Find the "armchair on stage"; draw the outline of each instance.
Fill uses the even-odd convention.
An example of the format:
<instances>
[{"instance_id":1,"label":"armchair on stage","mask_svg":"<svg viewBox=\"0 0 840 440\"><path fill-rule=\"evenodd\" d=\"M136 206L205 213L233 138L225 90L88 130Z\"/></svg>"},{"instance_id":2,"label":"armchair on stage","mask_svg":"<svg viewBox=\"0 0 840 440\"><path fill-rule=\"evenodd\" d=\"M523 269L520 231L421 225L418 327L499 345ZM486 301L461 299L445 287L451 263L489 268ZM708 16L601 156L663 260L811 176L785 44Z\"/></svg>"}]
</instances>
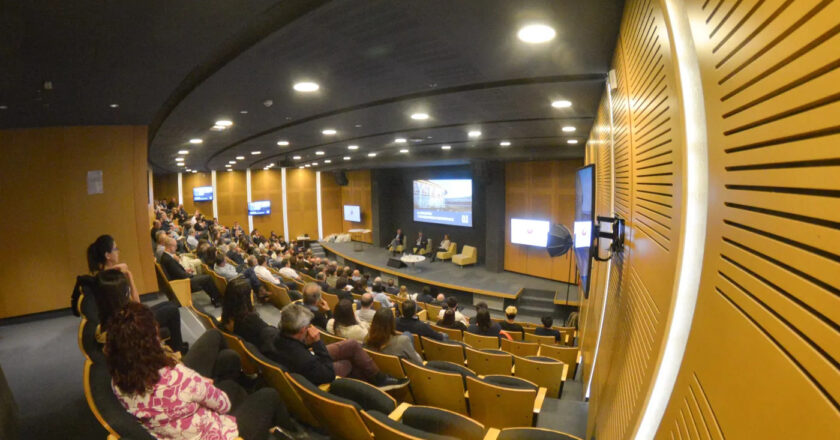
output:
<instances>
[{"instance_id":1,"label":"armchair on stage","mask_svg":"<svg viewBox=\"0 0 840 440\"><path fill-rule=\"evenodd\" d=\"M428 239L425 248L421 249L420 249L416 252L418 255L422 255L426 256L430 255L433 251L432 242L434 242L430 239Z\"/></svg>"},{"instance_id":2,"label":"armchair on stage","mask_svg":"<svg viewBox=\"0 0 840 440\"><path fill-rule=\"evenodd\" d=\"M436 257L439 260L450 260L457 251L457 244L454 242L450 242L449 248L445 251L441 251L437 252Z\"/></svg>"},{"instance_id":3,"label":"armchair on stage","mask_svg":"<svg viewBox=\"0 0 840 440\"><path fill-rule=\"evenodd\" d=\"M475 264L477 261L477 252L476 248L471 246L465 245L463 248L461 253L456 255L452 256L452 262L462 267L469 264Z\"/></svg>"},{"instance_id":4,"label":"armchair on stage","mask_svg":"<svg viewBox=\"0 0 840 440\"><path fill-rule=\"evenodd\" d=\"M404 251L405 248L406 238L403 234L402 243L395 248L391 245L389 245L389 252L394 253L400 253Z\"/></svg>"}]
</instances>

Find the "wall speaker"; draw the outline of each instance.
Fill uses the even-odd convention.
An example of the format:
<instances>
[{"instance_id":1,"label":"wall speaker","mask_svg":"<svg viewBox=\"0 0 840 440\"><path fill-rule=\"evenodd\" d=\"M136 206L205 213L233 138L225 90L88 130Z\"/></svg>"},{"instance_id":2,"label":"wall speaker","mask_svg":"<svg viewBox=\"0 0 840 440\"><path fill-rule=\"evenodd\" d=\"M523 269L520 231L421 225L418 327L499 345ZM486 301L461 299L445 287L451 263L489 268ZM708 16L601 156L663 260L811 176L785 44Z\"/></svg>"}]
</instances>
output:
<instances>
[{"instance_id":1,"label":"wall speaker","mask_svg":"<svg viewBox=\"0 0 840 440\"><path fill-rule=\"evenodd\" d=\"M388 263L387 261L387 266L397 268L403 268L408 266L402 261L398 258L389 258Z\"/></svg>"},{"instance_id":2,"label":"wall speaker","mask_svg":"<svg viewBox=\"0 0 840 440\"><path fill-rule=\"evenodd\" d=\"M333 174L336 184L340 186L344 186L348 185L348 180L346 174L344 170L340 170L338 171L334 171Z\"/></svg>"}]
</instances>

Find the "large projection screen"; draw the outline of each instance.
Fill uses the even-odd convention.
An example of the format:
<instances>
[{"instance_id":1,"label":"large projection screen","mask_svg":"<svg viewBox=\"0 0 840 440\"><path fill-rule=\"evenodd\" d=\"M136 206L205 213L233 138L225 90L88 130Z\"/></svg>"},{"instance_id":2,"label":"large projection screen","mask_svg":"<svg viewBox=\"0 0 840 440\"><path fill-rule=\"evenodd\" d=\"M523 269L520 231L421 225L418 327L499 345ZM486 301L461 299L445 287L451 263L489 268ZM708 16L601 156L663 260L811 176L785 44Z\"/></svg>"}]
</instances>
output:
<instances>
[{"instance_id":1,"label":"large projection screen","mask_svg":"<svg viewBox=\"0 0 840 440\"><path fill-rule=\"evenodd\" d=\"M472 227L472 179L429 179L427 180L413 180L413 221L465 227Z\"/></svg>"}]
</instances>

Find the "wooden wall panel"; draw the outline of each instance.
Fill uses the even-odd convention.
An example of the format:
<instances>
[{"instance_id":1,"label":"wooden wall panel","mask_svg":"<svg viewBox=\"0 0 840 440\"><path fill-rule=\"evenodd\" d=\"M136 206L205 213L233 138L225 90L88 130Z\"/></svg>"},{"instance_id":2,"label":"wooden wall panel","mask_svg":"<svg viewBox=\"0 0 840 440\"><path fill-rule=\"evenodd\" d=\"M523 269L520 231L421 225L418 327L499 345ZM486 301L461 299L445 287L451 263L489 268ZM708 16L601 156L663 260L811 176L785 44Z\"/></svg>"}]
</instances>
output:
<instances>
[{"instance_id":1,"label":"wooden wall panel","mask_svg":"<svg viewBox=\"0 0 840 440\"><path fill-rule=\"evenodd\" d=\"M153 174L153 191L155 200L165 199L169 200L174 198L177 204L178 196L178 186L177 173L172 173L168 174Z\"/></svg>"},{"instance_id":2,"label":"wooden wall panel","mask_svg":"<svg viewBox=\"0 0 840 440\"><path fill-rule=\"evenodd\" d=\"M287 209L290 240L307 232L310 237L316 238L318 234L317 219L317 204L316 195L315 172L305 169L293 168L287 170Z\"/></svg>"},{"instance_id":3,"label":"wooden wall panel","mask_svg":"<svg viewBox=\"0 0 840 440\"><path fill-rule=\"evenodd\" d=\"M217 172L216 177L216 191L218 215L218 219L223 225L230 226L237 222L246 230L248 226L247 196L246 171L232 171L230 172Z\"/></svg>"},{"instance_id":4,"label":"wooden wall panel","mask_svg":"<svg viewBox=\"0 0 840 440\"><path fill-rule=\"evenodd\" d=\"M559 161L529 162L508 162L505 169L506 189L505 250L505 270L567 282L575 282L575 264L571 253L561 257L551 258L543 248L510 244L510 218L521 218L547 220L555 224L564 224L572 231L574 218L575 200L575 171L583 165L580 161L572 160Z\"/></svg>"},{"instance_id":5,"label":"wooden wall panel","mask_svg":"<svg viewBox=\"0 0 840 440\"><path fill-rule=\"evenodd\" d=\"M323 235L337 234L342 232L343 215L342 198L342 188L335 181L331 173L320 173L321 195L322 221Z\"/></svg>"},{"instance_id":6,"label":"wooden wall panel","mask_svg":"<svg viewBox=\"0 0 840 440\"><path fill-rule=\"evenodd\" d=\"M255 228L259 229L266 237L273 231L278 235L284 235L282 200L282 178L280 169L261 170L263 169L251 172L252 201L269 200L271 203L271 214L266 216L254 216L252 221Z\"/></svg>"},{"instance_id":7,"label":"wooden wall panel","mask_svg":"<svg viewBox=\"0 0 840 440\"><path fill-rule=\"evenodd\" d=\"M346 171L348 181L348 185L341 187L342 221L342 231L346 232L352 229L372 229L372 211L371 174L370 170ZM349 222L343 220L343 205L358 205L361 209L361 222ZM371 244L373 234L371 234Z\"/></svg>"},{"instance_id":8,"label":"wooden wall panel","mask_svg":"<svg viewBox=\"0 0 840 440\"><path fill-rule=\"evenodd\" d=\"M201 212L204 216L212 217L213 212L212 205L212 201L202 202L193 202L193 187L212 186L212 178L211 173L200 173L183 173L182 178L183 204L186 211L191 215L197 210ZM214 197L218 197L218 194L214 194Z\"/></svg>"}]
</instances>

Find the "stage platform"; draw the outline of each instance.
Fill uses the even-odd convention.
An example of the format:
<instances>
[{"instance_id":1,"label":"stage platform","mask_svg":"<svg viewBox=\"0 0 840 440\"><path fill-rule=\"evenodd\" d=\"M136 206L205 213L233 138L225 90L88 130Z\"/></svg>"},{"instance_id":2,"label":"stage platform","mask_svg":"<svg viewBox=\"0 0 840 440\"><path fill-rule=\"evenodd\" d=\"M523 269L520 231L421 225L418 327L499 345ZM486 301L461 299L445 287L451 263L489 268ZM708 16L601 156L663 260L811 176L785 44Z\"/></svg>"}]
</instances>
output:
<instances>
[{"instance_id":1,"label":"stage platform","mask_svg":"<svg viewBox=\"0 0 840 440\"><path fill-rule=\"evenodd\" d=\"M480 266L466 266L462 268L447 261L439 261L432 263L427 260L415 265L415 267L397 268L386 266L390 255L389 250L358 242L334 243L321 241L319 243L327 253L331 253L351 262L370 268L383 273L425 284L435 285L442 289L454 290L473 294L473 302L484 301L494 309L501 309L504 299L517 300L525 290L535 290L553 292L566 289L566 283L504 271L500 272L491 272Z\"/></svg>"}]
</instances>

